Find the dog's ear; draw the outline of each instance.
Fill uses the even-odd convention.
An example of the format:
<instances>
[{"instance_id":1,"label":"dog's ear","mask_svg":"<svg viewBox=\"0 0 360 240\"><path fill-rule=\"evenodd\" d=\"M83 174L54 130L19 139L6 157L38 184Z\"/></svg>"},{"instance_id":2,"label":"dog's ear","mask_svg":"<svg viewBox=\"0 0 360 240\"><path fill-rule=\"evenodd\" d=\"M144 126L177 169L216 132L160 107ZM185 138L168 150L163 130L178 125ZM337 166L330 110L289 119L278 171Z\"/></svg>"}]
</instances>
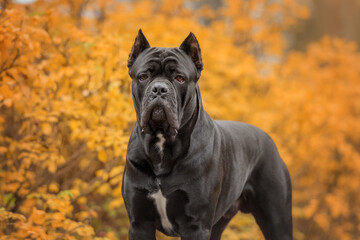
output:
<instances>
[{"instance_id":1,"label":"dog's ear","mask_svg":"<svg viewBox=\"0 0 360 240\"><path fill-rule=\"evenodd\" d=\"M150 48L150 45L144 35L141 29L139 29L139 31L131 50L130 55L129 53L128 63L127 65L129 69L132 66L136 59L140 54L140 53L144 51L145 49Z\"/></svg>"},{"instance_id":2,"label":"dog's ear","mask_svg":"<svg viewBox=\"0 0 360 240\"><path fill-rule=\"evenodd\" d=\"M187 53L194 63L196 67L199 71L203 70L203 64L201 54L201 50L198 42L194 34L191 32L188 36L183 42L179 48Z\"/></svg>"}]
</instances>

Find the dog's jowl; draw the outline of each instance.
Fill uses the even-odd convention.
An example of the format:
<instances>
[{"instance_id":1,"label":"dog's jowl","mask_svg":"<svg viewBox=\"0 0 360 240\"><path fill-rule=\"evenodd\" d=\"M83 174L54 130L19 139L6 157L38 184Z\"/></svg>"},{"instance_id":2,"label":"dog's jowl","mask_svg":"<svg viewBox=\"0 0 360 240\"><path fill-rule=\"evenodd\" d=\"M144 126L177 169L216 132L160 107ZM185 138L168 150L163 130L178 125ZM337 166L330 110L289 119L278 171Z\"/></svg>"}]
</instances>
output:
<instances>
[{"instance_id":1,"label":"dog's jowl","mask_svg":"<svg viewBox=\"0 0 360 240\"><path fill-rule=\"evenodd\" d=\"M288 171L280 156L274 143L268 135L258 128L251 125L239 122L212 120L203 108L198 82L203 68L203 64L199 44L192 32L178 48L165 48L151 47L140 29L131 51L128 62L129 73L132 79L132 94L137 120L129 141L122 190L123 196L130 221L129 240L154 240L156 229L169 236L179 236L183 240L219 240L223 231L233 216L239 211L253 214L266 239L292 239L291 190L291 183Z\"/></svg>"}]
</instances>

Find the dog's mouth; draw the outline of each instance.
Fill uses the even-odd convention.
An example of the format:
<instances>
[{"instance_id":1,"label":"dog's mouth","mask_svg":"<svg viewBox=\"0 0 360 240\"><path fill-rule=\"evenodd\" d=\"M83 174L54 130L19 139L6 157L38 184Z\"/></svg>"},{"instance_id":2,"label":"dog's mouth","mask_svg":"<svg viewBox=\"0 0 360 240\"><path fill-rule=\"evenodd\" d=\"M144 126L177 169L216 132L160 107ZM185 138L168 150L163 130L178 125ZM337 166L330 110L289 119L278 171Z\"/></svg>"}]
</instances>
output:
<instances>
[{"instance_id":1,"label":"dog's mouth","mask_svg":"<svg viewBox=\"0 0 360 240\"><path fill-rule=\"evenodd\" d=\"M160 130L172 136L174 136L177 134L179 126L177 118L176 109L175 107L171 107L163 101L154 101L146 106L145 105L141 114L141 120L140 124L142 132L149 133L149 134L153 133L158 130Z\"/></svg>"},{"instance_id":2,"label":"dog's mouth","mask_svg":"<svg viewBox=\"0 0 360 240\"><path fill-rule=\"evenodd\" d=\"M162 107L158 106L154 107L154 108L151 113L151 118L150 118L155 124L162 125L166 120L166 116L165 111Z\"/></svg>"}]
</instances>

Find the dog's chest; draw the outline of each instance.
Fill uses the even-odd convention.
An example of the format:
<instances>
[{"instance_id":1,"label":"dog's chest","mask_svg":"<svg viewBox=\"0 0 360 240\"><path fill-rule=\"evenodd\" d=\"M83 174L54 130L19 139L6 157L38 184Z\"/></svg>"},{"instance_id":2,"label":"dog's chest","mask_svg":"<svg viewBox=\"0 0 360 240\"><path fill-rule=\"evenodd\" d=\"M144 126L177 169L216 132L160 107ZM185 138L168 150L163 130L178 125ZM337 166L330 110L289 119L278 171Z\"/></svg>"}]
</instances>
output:
<instances>
[{"instance_id":1,"label":"dog's chest","mask_svg":"<svg viewBox=\"0 0 360 240\"><path fill-rule=\"evenodd\" d=\"M158 189L155 192L149 193L148 197L153 200L153 202L160 218L162 227L163 227L165 231L170 232L172 232L173 228L171 223L169 220L167 210L167 205L168 199L164 196L162 191L160 187L160 183L158 179L157 180ZM160 157L161 161L158 162L160 163L155 164L154 167L156 172L161 172L162 168L162 164L164 145L165 141L166 141L164 136L161 132L156 135L157 139L157 142L155 143L155 147Z\"/></svg>"},{"instance_id":2,"label":"dog's chest","mask_svg":"<svg viewBox=\"0 0 360 240\"><path fill-rule=\"evenodd\" d=\"M171 223L169 220L167 212L167 200L164 196L160 188L156 192L149 194L149 197L154 200L154 204L159 215L161 222L161 224L165 231L170 232L172 232L173 228Z\"/></svg>"}]
</instances>

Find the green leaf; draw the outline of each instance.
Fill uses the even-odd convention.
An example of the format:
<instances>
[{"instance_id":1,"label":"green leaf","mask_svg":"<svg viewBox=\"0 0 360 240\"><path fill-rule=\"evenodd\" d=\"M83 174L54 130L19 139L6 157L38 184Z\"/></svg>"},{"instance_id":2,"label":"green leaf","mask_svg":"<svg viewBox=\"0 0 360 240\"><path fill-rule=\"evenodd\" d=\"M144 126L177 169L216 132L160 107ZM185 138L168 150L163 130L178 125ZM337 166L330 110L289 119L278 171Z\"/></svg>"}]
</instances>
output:
<instances>
[{"instance_id":1,"label":"green leaf","mask_svg":"<svg viewBox=\"0 0 360 240\"><path fill-rule=\"evenodd\" d=\"M64 190L62 191L57 194L57 198L63 198L65 196L70 196L68 197L73 198L73 194L68 190Z\"/></svg>"},{"instance_id":2,"label":"green leaf","mask_svg":"<svg viewBox=\"0 0 360 240\"><path fill-rule=\"evenodd\" d=\"M7 206L11 208L15 205L16 199L13 195L12 193L7 193L9 194L5 194L3 198L3 202L5 206Z\"/></svg>"}]
</instances>

